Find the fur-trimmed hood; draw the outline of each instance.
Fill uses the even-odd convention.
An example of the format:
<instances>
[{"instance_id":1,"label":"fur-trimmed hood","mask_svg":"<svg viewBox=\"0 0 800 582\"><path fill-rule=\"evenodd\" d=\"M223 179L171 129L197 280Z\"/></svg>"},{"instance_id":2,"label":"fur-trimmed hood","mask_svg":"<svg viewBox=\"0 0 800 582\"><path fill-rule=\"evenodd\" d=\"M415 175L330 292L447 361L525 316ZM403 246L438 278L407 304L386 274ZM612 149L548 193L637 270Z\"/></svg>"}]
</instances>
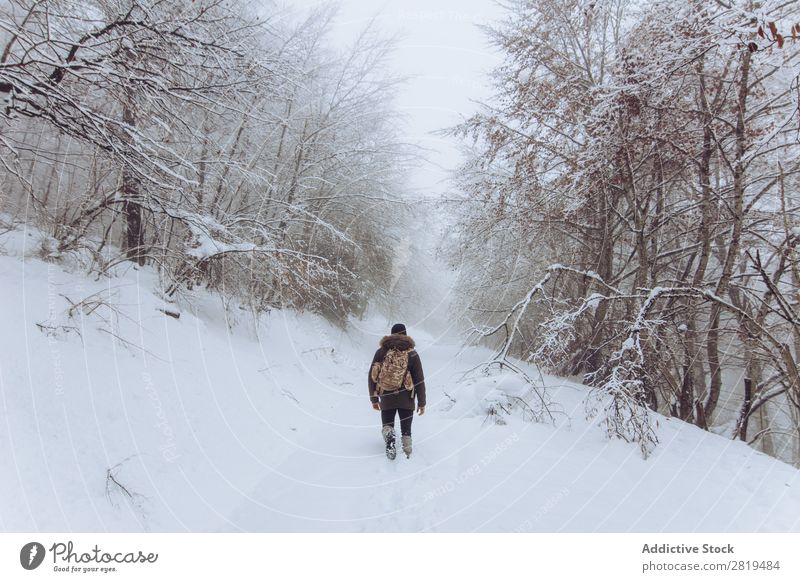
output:
<instances>
[{"instance_id":1,"label":"fur-trimmed hood","mask_svg":"<svg viewBox=\"0 0 800 582\"><path fill-rule=\"evenodd\" d=\"M392 334L384 337L380 341L380 346L388 349L409 350L415 348L415 342L410 336L403 334Z\"/></svg>"}]
</instances>

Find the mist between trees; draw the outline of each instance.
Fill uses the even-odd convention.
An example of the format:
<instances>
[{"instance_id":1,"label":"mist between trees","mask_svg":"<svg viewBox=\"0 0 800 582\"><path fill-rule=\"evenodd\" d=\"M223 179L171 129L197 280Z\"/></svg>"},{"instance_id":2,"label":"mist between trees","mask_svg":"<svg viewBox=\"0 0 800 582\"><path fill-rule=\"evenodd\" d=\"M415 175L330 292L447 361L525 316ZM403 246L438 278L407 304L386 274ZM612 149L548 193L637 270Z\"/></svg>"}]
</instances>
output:
<instances>
[{"instance_id":1,"label":"mist between trees","mask_svg":"<svg viewBox=\"0 0 800 582\"><path fill-rule=\"evenodd\" d=\"M367 26L349 50L334 52L325 41L335 10L328 6L300 15L265 2L253 3L237 0L0 0L0 143L3 211L14 220L32 221L53 237L42 243L41 255L53 261L70 255L101 275L122 264L152 265L159 273L165 297L173 299L198 283L244 302L256 313L278 306L314 310L339 323L363 312L376 290L390 286L392 253L397 232L411 212L399 189L416 150L400 140L392 99L398 81L385 67L393 42Z\"/></svg>"},{"instance_id":2,"label":"mist between trees","mask_svg":"<svg viewBox=\"0 0 800 582\"><path fill-rule=\"evenodd\" d=\"M474 337L499 347L493 364L519 371L515 358L527 360L560 375L576 376L595 388L587 412L600 415L610 434L638 443L646 456L657 443L653 410L745 442L769 454L800 465L800 312L798 179L800 3L773 1L706 0L637 2L622 0L521 0L509 2L509 18L486 31L506 57L493 76L495 96L481 111L448 133L466 137L472 153L458 176L464 200L458 201L459 225L450 241L453 261L463 265L459 287L472 315Z\"/></svg>"}]
</instances>

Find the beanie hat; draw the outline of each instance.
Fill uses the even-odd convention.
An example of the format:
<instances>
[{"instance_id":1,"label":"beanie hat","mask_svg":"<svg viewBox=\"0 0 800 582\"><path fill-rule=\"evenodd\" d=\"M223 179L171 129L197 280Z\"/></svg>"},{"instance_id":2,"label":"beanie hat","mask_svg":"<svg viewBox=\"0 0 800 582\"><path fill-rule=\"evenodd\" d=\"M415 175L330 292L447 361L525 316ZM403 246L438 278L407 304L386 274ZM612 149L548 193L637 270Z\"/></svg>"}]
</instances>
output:
<instances>
[{"instance_id":1,"label":"beanie hat","mask_svg":"<svg viewBox=\"0 0 800 582\"><path fill-rule=\"evenodd\" d=\"M405 325L401 323L397 323L392 326L391 330L391 334L401 334L405 335L406 333L406 329Z\"/></svg>"}]
</instances>

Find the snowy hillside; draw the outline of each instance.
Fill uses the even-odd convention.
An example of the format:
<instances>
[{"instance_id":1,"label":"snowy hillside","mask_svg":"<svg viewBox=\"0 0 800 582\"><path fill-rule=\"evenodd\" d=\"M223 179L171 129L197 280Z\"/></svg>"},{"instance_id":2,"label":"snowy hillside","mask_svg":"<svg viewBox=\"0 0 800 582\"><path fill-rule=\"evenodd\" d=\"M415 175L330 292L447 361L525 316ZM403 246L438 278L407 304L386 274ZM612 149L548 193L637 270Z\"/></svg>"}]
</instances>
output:
<instances>
[{"instance_id":1,"label":"snowy hillside","mask_svg":"<svg viewBox=\"0 0 800 582\"><path fill-rule=\"evenodd\" d=\"M0 298L4 313L0 347L0 529L11 531L800 531L800 472L755 450L672 419L659 418L660 445L649 460L643 461L636 446L605 439L601 429L584 419L584 387L556 378L546 378L552 397L566 413L555 425L530 423L518 413L502 415L505 425L486 415L490 402L521 391L518 380L506 375L461 381L463 373L488 356L482 349L460 350L458 342L408 324L420 352L428 386L428 413L414 419L415 456L390 462L383 455L378 413L369 408L365 373L377 343L392 322L376 318L354 324L346 333L309 314L275 313L255 327L245 311L228 323L220 299L199 290L191 304L181 305L179 319L163 312L175 310L156 296L152 271L129 269L115 278L96 280L33 257L36 238L15 232L0 239Z\"/></svg>"}]
</instances>

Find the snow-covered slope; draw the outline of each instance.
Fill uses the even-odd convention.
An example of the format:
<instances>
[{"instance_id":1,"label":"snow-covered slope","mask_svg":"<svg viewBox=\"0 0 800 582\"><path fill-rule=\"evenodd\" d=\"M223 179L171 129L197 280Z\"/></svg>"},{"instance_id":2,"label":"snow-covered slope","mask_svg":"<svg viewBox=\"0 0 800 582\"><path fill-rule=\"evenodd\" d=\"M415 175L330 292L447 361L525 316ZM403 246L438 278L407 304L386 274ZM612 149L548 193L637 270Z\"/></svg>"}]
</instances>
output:
<instances>
[{"instance_id":1,"label":"snow-covered slope","mask_svg":"<svg viewBox=\"0 0 800 582\"><path fill-rule=\"evenodd\" d=\"M254 325L245 312L228 322L219 298L199 291L191 305L182 305L180 319L164 315L151 271L131 269L115 278L95 280L24 254L36 243L15 232L0 239L8 254L0 257L0 301L4 310L0 349L0 530L14 531L800 531L800 471L744 446L671 419L660 419L660 448L645 462L634 445L605 440L602 431L584 418L584 387L546 376L552 397L566 413L555 425L531 423L514 413L498 424L485 413L491 400L522 389L515 377L501 376L460 381L463 373L488 355L480 349L459 350L457 343L409 326L421 353L429 391L428 413L414 420L415 456L389 462L383 455L378 413L371 409L366 392L366 370L378 340L391 323L377 319L356 323L345 333L312 316L278 312Z\"/></svg>"}]
</instances>

